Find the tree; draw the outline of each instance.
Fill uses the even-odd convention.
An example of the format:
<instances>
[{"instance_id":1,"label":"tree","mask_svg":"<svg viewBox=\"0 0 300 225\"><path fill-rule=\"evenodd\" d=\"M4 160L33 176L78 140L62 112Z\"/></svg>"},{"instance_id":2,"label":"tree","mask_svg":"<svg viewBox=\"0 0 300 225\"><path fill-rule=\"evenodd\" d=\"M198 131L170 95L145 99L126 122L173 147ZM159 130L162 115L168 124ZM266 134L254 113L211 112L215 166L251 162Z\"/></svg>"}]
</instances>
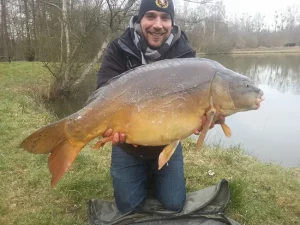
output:
<instances>
[{"instance_id":1,"label":"tree","mask_svg":"<svg viewBox=\"0 0 300 225\"><path fill-rule=\"evenodd\" d=\"M1 0L1 40L2 50L0 47L0 53L3 52L4 56L11 56L11 50L9 36L8 29L7 12L7 1L5 0Z\"/></svg>"},{"instance_id":2,"label":"tree","mask_svg":"<svg viewBox=\"0 0 300 225\"><path fill-rule=\"evenodd\" d=\"M60 34L60 63L55 63L51 58L45 65L53 75L55 79L55 81L51 89L51 96L55 97L61 95L69 95L76 91L94 66L100 59L106 49L108 44L116 34L122 24L122 22L134 4L136 0L129 0L125 3L124 1L121 2L116 0L96 1L94 6L97 10L101 9L97 23L94 23L90 26L84 26L88 24L77 24L77 27L83 25L84 32L73 32L77 29L72 22L72 13L75 11L73 1L69 2L68 0L62 0L62 6L51 3L46 3L46 4L55 8L61 13L59 18L61 30ZM99 28L99 24L102 29L102 43L100 48L91 61L84 67L83 59L77 56L84 51L83 48L84 43L90 38L95 29ZM93 7L90 11L94 11Z\"/></svg>"},{"instance_id":3,"label":"tree","mask_svg":"<svg viewBox=\"0 0 300 225\"><path fill-rule=\"evenodd\" d=\"M27 1L29 0L23 0L24 4L25 19L26 35L26 56L25 56L28 61L34 61L35 55L34 50L32 46L31 35L29 21L30 19L28 5Z\"/></svg>"}]
</instances>

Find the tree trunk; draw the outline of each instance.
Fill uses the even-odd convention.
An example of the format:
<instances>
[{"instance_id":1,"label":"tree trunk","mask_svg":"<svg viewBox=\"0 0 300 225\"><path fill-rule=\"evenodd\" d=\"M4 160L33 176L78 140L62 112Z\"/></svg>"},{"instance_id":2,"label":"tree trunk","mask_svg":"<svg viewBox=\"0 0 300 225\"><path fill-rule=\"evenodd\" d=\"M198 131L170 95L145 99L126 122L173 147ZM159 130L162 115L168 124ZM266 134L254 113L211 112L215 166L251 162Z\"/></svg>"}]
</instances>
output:
<instances>
[{"instance_id":1,"label":"tree trunk","mask_svg":"<svg viewBox=\"0 0 300 225\"><path fill-rule=\"evenodd\" d=\"M62 86L63 89L69 82L70 68L70 47L69 30L68 17L67 4L67 0L62 0L62 21L64 32L66 48L66 65L64 74L64 78Z\"/></svg>"},{"instance_id":2,"label":"tree trunk","mask_svg":"<svg viewBox=\"0 0 300 225\"><path fill-rule=\"evenodd\" d=\"M37 50L37 46L39 46L38 40L40 40L37 37L37 27L38 27L36 23L36 17L38 14L36 8L35 0L31 0L32 10L32 23L33 21L32 32L33 30L32 40L35 42L33 43L35 55L36 57L34 58L39 58L38 54L36 54Z\"/></svg>"},{"instance_id":3,"label":"tree trunk","mask_svg":"<svg viewBox=\"0 0 300 225\"><path fill-rule=\"evenodd\" d=\"M114 32L110 31L105 40L102 44L100 49L97 54L91 62L90 62L81 75L74 84L73 88L76 89L77 89L80 84L82 83L86 76L97 62L98 62L106 49L108 45L112 39L113 35L113 33Z\"/></svg>"},{"instance_id":4,"label":"tree trunk","mask_svg":"<svg viewBox=\"0 0 300 225\"><path fill-rule=\"evenodd\" d=\"M2 28L1 26L2 40L3 52L4 56L10 57L11 55L10 42L7 25L7 15L6 4L6 0L1 0L1 16Z\"/></svg>"},{"instance_id":5,"label":"tree trunk","mask_svg":"<svg viewBox=\"0 0 300 225\"><path fill-rule=\"evenodd\" d=\"M27 0L23 0L24 4L25 18L26 37L26 44L27 42L26 51L26 59L29 61L34 61L34 50L32 48L31 38L29 24L29 14Z\"/></svg>"}]
</instances>

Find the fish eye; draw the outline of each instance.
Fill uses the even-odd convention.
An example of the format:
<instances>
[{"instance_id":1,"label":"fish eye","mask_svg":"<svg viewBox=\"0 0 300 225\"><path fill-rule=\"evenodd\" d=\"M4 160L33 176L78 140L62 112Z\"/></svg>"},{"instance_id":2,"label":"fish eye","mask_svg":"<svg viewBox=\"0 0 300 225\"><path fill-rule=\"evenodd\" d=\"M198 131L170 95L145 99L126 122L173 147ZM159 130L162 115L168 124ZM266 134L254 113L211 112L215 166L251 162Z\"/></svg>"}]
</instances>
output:
<instances>
[{"instance_id":1,"label":"fish eye","mask_svg":"<svg viewBox=\"0 0 300 225\"><path fill-rule=\"evenodd\" d=\"M245 80L243 81L246 88L248 88L252 85L247 81Z\"/></svg>"}]
</instances>

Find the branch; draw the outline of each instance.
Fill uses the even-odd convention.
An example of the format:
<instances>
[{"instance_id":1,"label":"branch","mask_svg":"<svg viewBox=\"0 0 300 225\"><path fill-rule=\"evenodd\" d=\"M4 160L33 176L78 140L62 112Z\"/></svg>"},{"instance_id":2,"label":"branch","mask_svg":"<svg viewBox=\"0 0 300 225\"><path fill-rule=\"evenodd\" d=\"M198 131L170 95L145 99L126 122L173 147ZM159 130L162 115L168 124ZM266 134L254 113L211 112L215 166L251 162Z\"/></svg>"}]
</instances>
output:
<instances>
[{"instance_id":1,"label":"branch","mask_svg":"<svg viewBox=\"0 0 300 225\"><path fill-rule=\"evenodd\" d=\"M50 62L44 63L46 62L42 62L44 66L48 69L51 74L58 80L58 76L56 75L55 74L48 65Z\"/></svg>"},{"instance_id":2,"label":"branch","mask_svg":"<svg viewBox=\"0 0 300 225\"><path fill-rule=\"evenodd\" d=\"M108 45L112 39L114 33L110 30L104 42L103 42L101 47L97 54L91 62L90 62L81 75L74 84L73 87L74 88L78 88L79 84L81 84L86 76L94 65L102 56Z\"/></svg>"},{"instance_id":3,"label":"branch","mask_svg":"<svg viewBox=\"0 0 300 225\"><path fill-rule=\"evenodd\" d=\"M100 59L103 55L108 45L111 41L116 32L116 31L119 27L120 23L120 20L118 25L119 26L114 29L112 25L113 17L116 16L116 15L113 16L113 10L110 4L109 0L106 0L107 3L109 7L109 9L111 13L111 17L110 19L111 23L110 30L109 30L105 40L102 44L97 54L93 59L86 67L83 72L73 85L73 90L78 88L79 86L83 81L87 75L93 67ZM123 9L116 13L119 13L123 11L123 16L125 16L128 11L136 1L137 0L127 0L127 3Z\"/></svg>"},{"instance_id":4,"label":"branch","mask_svg":"<svg viewBox=\"0 0 300 225\"><path fill-rule=\"evenodd\" d=\"M198 24L198 23L207 19L207 17L199 19L194 20L192 19L190 19L186 20L188 19L179 18L175 18L179 21L180 21L190 24Z\"/></svg>"},{"instance_id":5,"label":"branch","mask_svg":"<svg viewBox=\"0 0 300 225\"><path fill-rule=\"evenodd\" d=\"M113 18L113 11L110 3L109 0L106 0L107 3L110 11L111 16L110 14L110 28L112 28Z\"/></svg>"},{"instance_id":6,"label":"branch","mask_svg":"<svg viewBox=\"0 0 300 225\"><path fill-rule=\"evenodd\" d=\"M40 1L46 4L57 8L61 11L63 10L58 6L53 3L50 3L42 0Z\"/></svg>"}]
</instances>

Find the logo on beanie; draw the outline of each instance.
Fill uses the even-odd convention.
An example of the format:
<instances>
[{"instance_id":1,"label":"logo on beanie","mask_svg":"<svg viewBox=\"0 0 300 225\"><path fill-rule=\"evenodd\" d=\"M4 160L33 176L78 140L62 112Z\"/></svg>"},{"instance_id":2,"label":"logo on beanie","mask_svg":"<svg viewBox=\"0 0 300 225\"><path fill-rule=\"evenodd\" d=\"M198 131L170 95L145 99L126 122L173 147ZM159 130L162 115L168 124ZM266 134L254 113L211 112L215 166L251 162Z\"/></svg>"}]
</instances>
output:
<instances>
[{"instance_id":1,"label":"logo on beanie","mask_svg":"<svg viewBox=\"0 0 300 225\"><path fill-rule=\"evenodd\" d=\"M168 6L168 0L156 0L155 2L158 7L163 8L167 8Z\"/></svg>"}]
</instances>

